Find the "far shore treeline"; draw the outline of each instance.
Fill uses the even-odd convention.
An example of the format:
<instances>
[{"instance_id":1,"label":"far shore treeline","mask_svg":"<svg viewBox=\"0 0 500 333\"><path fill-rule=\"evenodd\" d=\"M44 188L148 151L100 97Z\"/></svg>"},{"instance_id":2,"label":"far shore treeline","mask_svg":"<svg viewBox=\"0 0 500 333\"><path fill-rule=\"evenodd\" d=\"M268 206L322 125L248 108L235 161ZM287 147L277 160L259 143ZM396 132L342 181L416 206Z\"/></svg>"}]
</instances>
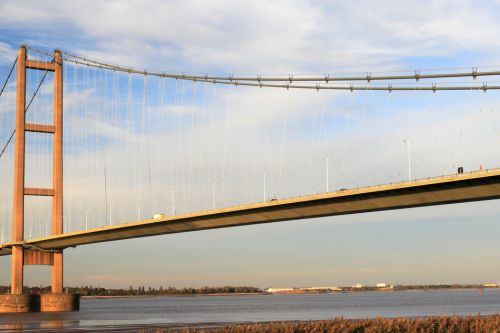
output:
<instances>
[{"instance_id":1,"label":"far shore treeline","mask_svg":"<svg viewBox=\"0 0 500 333\"><path fill-rule=\"evenodd\" d=\"M268 294L267 290L254 287L246 286L232 287L234 286L212 287L207 286L198 288L188 287L181 288L169 287L154 287L136 286L138 287L131 286L126 289L116 288L108 288L88 286L82 286L80 287L69 287L65 288L65 292L72 293L76 293L82 296L149 296L172 295L204 295L227 294ZM398 285L391 287L390 291L419 290L434 290L471 289L482 289L486 287L499 287L500 285L466 284L441 284L437 285ZM366 286L362 287L341 287L336 291L321 290L311 291L311 293L326 292L349 292L372 291L383 291L387 292L387 288L382 289L371 286ZM24 287L24 293L33 294L50 293L50 286L42 286L38 287ZM10 286L0 286L0 294L10 293Z\"/></svg>"},{"instance_id":2,"label":"far shore treeline","mask_svg":"<svg viewBox=\"0 0 500 333\"><path fill-rule=\"evenodd\" d=\"M232 294L255 293L263 293L261 289L253 287L233 287L229 286L219 287L207 287L195 288L187 287L179 289L172 287L165 288L161 286L159 288L139 286L135 287L131 286L127 289L112 289L100 287L86 286L80 287L71 287L65 288L65 292L79 294L82 296L126 296L155 295L185 295L208 294ZM24 292L30 294L50 293L50 286L44 287L24 287ZM0 286L0 293L8 293L10 288L7 286Z\"/></svg>"}]
</instances>

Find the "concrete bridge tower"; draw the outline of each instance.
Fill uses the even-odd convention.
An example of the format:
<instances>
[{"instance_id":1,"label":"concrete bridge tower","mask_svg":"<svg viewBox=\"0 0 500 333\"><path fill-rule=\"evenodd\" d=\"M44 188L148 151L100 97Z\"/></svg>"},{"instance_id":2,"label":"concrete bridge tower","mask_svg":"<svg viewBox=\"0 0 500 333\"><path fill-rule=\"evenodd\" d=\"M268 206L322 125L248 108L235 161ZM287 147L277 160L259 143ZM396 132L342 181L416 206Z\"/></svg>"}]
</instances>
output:
<instances>
[{"instance_id":1,"label":"concrete bridge tower","mask_svg":"<svg viewBox=\"0 0 500 333\"><path fill-rule=\"evenodd\" d=\"M52 196L52 235L63 234L63 63L62 54L58 49L54 53L54 60L50 62L27 60L26 46L21 46L18 52L17 65L16 112L14 164L14 182L12 244L11 294L0 295L0 312L59 311L69 311L78 310L79 304L79 299L78 295L63 293L63 250L49 251L42 251L38 249L27 248L24 243L24 202L25 196ZM25 183L25 136L26 132L53 134L53 171L52 188L26 188ZM31 124L26 122L26 69L48 71L53 72L54 82L54 104L53 125ZM29 295L23 293L24 265L52 265L51 294Z\"/></svg>"}]
</instances>

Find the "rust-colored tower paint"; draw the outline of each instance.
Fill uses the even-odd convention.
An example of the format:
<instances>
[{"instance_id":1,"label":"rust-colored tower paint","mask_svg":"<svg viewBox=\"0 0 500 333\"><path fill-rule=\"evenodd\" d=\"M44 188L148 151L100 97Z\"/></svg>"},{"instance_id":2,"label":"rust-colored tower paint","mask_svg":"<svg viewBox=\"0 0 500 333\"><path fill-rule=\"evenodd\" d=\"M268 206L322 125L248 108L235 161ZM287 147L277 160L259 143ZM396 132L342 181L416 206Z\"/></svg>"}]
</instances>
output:
<instances>
[{"instance_id":1,"label":"rust-colored tower paint","mask_svg":"<svg viewBox=\"0 0 500 333\"><path fill-rule=\"evenodd\" d=\"M17 76L16 113L14 167L14 196L12 242L22 242L24 239L24 203L25 147L25 118L26 96L26 48L23 46L18 50ZM23 294L23 248L21 244L20 246L13 246L12 251L11 293L16 294Z\"/></svg>"},{"instance_id":2,"label":"rust-colored tower paint","mask_svg":"<svg viewBox=\"0 0 500 333\"><path fill-rule=\"evenodd\" d=\"M52 219L52 234L57 235L63 233L63 69L61 52L57 49L54 54L55 65L54 74L54 125L55 131L53 135L53 188L54 194L53 198ZM63 255L62 250L58 253L54 253L52 271L52 293L62 293L63 289Z\"/></svg>"},{"instance_id":3,"label":"rust-colored tower paint","mask_svg":"<svg viewBox=\"0 0 500 333\"><path fill-rule=\"evenodd\" d=\"M23 248L24 236L24 195L47 196L52 196L52 235L63 234L63 75L62 54L58 49L54 53L54 61L50 63L27 59L26 47L22 46L19 51L18 56L16 115L15 139L14 192L13 238L12 259L11 295L0 295L0 312L59 311L77 311L79 307L79 294L63 294L63 250L56 252L44 252L40 250ZM53 189L31 188L25 188L25 131L43 133L51 133L53 137ZM54 72L54 125L31 124L25 122L26 104L26 69L44 70ZM52 265L52 294L32 295L23 295L23 265Z\"/></svg>"}]
</instances>

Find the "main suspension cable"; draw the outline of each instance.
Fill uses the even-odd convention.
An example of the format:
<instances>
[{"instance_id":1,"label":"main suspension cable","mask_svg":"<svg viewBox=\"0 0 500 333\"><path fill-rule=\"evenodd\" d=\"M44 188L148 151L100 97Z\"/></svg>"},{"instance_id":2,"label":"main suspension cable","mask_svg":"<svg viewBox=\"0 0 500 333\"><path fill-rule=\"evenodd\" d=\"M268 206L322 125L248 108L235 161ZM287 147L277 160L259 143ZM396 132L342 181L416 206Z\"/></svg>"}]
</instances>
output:
<instances>
[{"instance_id":1,"label":"main suspension cable","mask_svg":"<svg viewBox=\"0 0 500 333\"><path fill-rule=\"evenodd\" d=\"M159 75L170 78L180 79L209 81L218 80L234 82L241 81L268 82L288 82L291 84L294 82L323 82L327 83L332 82L367 81L365 82L387 80L413 80L447 78L470 77L476 78L482 76L496 76L500 75L500 71L485 71L479 72L475 66L470 72L446 73L422 74L418 71L411 75L386 75L382 76L372 75L371 71L362 76L336 76L333 74L325 74L324 76L298 77L291 74L286 77L262 77L262 75L250 76L232 76L234 75L225 76L189 75L185 74L159 73L138 70L110 64L93 60L66 52L61 52L72 59L66 58L67 61L79 61L73 59L79 59L81 61L115 70L131 71L133 73L139 73L147 75Z\"/></svg>"},{"instance_id":2,"label":"main suspension cable","mask_svg":"<svg viewBox=\"0 0 500 333\"><path fill-rule=\"evenodd\" d=\"M278 78L269 78L219 77L170 74L159 72L152 72L117 66L103 65L86 62L65 58L65 60L74 63L133 74L137 74L198 82L204 82L237 86L249 86L263 88L299 89L322 90L336 90L351 91L360 90L365 91L369 90L380 91L431 91L435 92L444 90L448 91L469 90L500 90L500 85L494 85L490 86L485 82L479 85L471 86L439 86L434 83L423 86L406 87L394 86L390 83L385 86L374 87L349 84L340 85L336 86L328 85L329 82L367 81L369 83L374 80L401 80L431 78L454 78L463 77L494 76L500 75L500 71L462 73L440 74L434 74L415 76L398 76L370 77L369 75L365 77L342 77L324 79L314 78L292 78L288 79ZM322 84L297 85L293 84L294 81L307 82L326 82ZM278 82L285 81L288 83L261 83L264 82Z\"/></svg>"},{"instance_id":3,"label":"main suspension cable","mask_svg":"<svg viewBox=\"0 0 500 333\"><path fill-rule=\"evenodd\" d=\"M1 97L8 82L12 74L18 59L18 57L16 57L12 65L9 73L3 85L1 90L0 91L0 97Z\"/></svg>"},{"instance_id":4,"label":"main suspension cable","mask_svg":"<svg viewBox=\"0 0 500 333\"><path fill-rule=\"evenodd\" d=\"M25 113L27 113L33 101L40 89L40 88L44 81L47 76L48 72L49 71L45 71L45 72L36 89L27 106L25 110ZM11 142L13 138L15 133L15 129L14 129L11 134L5 145L3 147L1 152L0 153L0 158L2 157L8 146ZM53 59L52 62L54 61Z\"/></svg>"},{"instance_id":5,"label":"main suspension cable","mask_svg":"<svg viewBox=\"0 0 500 333\"><path fill-rule=\"evenodd\" d=\"M474 79L485 76L500 76L500 71L479 71L474 66L470 72L448 73L422 74L418 71L411 75L389 75L379 76L373 75L369 72L363 76L344 76L344 77L327 74L323 76L311 77L294 77L292 74L287 77L262 77L262 75L252 76L219 76L176 74L161 72L153 72L115 65L93 60L66 52L62 52L64 56L63 60L77 64L124 72L131 74L137 74L192 81L197 81L238 86L247 86L272 88L295 89L328 90L342 90L346 91L363 90L386 91L390 92L395 91L430 91L434 92L442 90L448 91L469 90L500 90L500 85L489 85L485 82L481 84L472 86L471 85L463 86L439 86L434 83L423 86L405 87L395 86L391 83L381 87L347 85L333 86L328 83L335 82L346 83L354 81L366 81L368 84L373 81L402 80L413 80L418 81L422 79L435 79L450 78L471 77ZM294 82L310 82L316 84L304 85L295 85ZM33 52L48 54L47 52L31 48ZM263 82L287 82L280 84Z\"/></svg>"}]
</instances>

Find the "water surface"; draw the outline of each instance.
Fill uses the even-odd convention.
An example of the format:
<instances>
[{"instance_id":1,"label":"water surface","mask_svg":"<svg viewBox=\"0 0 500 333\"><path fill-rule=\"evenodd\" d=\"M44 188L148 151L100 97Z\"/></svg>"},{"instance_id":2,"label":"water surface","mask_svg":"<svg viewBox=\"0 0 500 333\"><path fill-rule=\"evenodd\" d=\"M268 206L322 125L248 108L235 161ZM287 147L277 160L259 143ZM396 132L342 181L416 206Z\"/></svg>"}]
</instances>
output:
<instances>
[{"instance_id":1,"label":"water surface","mask_svg":"<svg viewBox=\"0 0 500 333\"><path fill-rule=\"evenodd\" d=\"M139 326L150 325L151 327L180 326L187 324L220 324L240 322L307 320L329 319L336 317L352 318L420 316L437 315L454 315L495 314L500 312L500 289L485 289L482 293L474 289L464 290L404 291L339 293L300 295L211 296L181 297L116 298L102 299L81 299L81 311L72 313L52 313L6 314L0 315L0 331L19 329L30 331L76 330L115 329L132 330Z\"/></svg>"}]
</instances>

